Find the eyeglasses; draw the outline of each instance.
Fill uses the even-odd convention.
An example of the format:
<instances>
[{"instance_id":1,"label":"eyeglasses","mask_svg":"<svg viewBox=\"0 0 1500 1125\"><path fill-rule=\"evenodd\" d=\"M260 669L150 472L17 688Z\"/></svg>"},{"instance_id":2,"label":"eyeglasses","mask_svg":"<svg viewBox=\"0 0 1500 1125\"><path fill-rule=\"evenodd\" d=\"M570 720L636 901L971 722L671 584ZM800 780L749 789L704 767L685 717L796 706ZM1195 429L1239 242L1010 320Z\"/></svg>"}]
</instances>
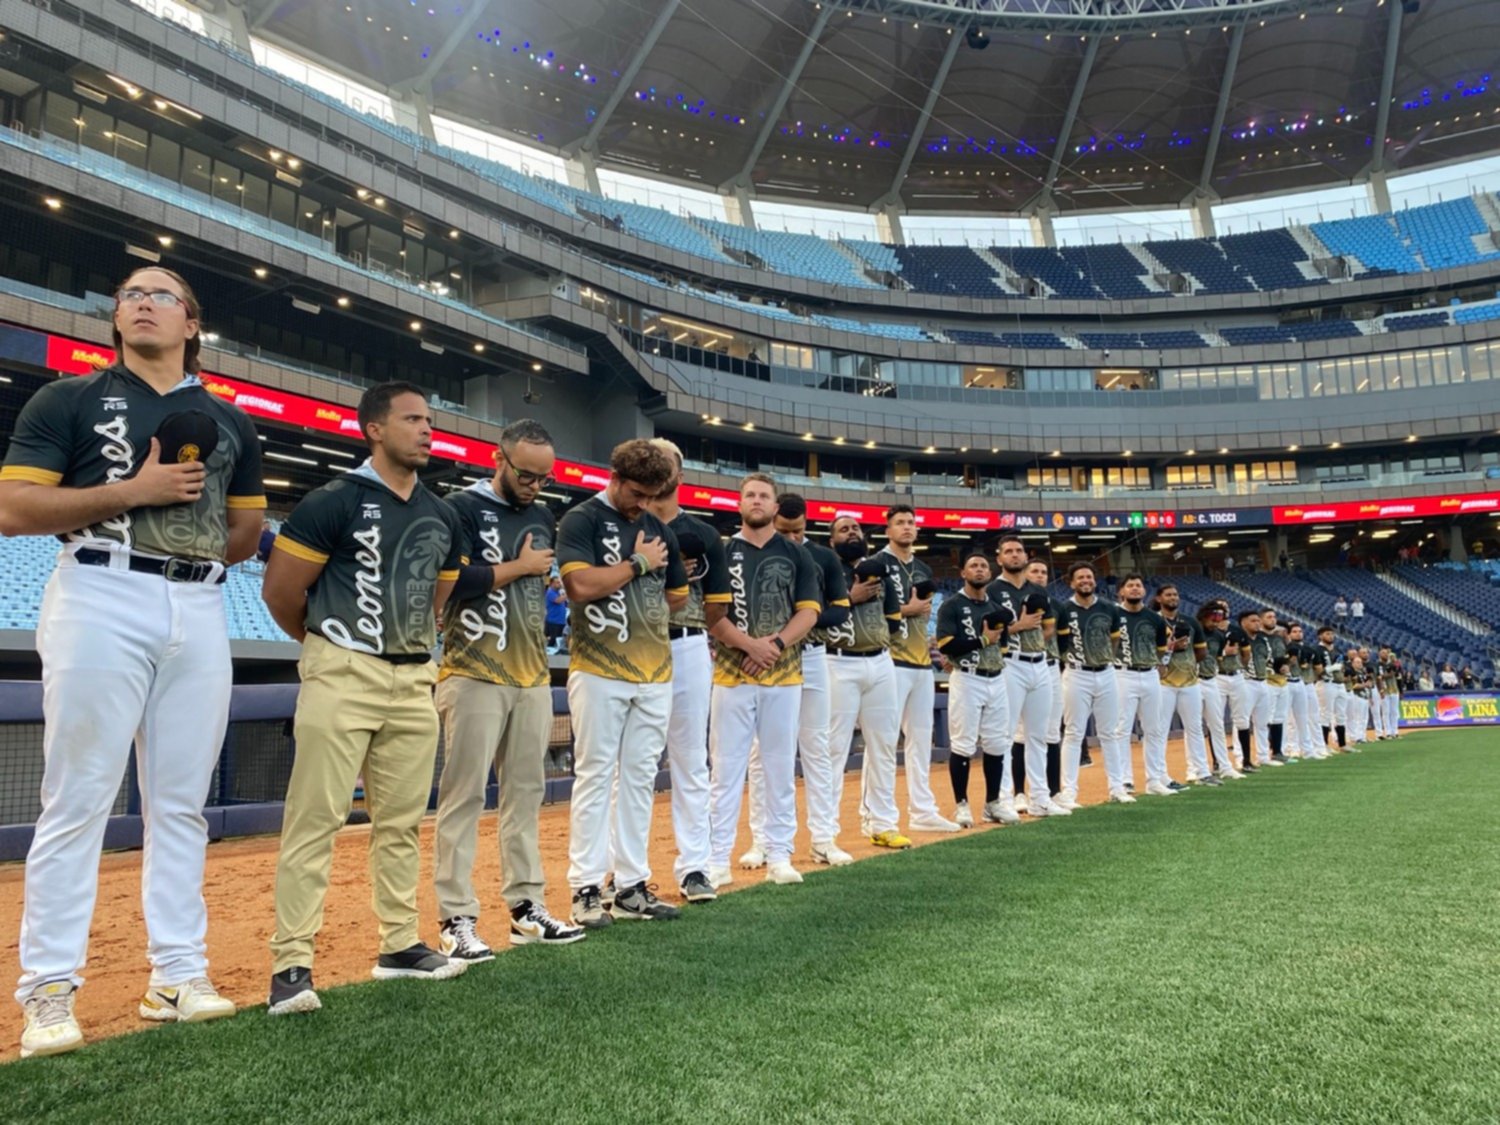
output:
<instances>
[{"instance_id":1,"label":"eyeglasses","mask_svg":"<svg viewBox=\"0 0 1500 1125\"><path fill-rule=\"evenodd\" d=\"M515 477L518 483L524 487L546 487L555 482L555 477L552 473L540 474L517 469L507 461L507 466Z\"/></svg>"},{"instance_id":2,"label":"eyeglasses","mask_svg":"<svg viewBox=\"0 0 1500 1125\"><path fill-rule=\"evenodd\" d=\"M168 291L156 290L124 289L117 292L117 301L123 305L129 305L138 304L148 300L157 307L168 308L179 304L186 307L186 301L181 297Z\"/></svg>"}]
</instances>

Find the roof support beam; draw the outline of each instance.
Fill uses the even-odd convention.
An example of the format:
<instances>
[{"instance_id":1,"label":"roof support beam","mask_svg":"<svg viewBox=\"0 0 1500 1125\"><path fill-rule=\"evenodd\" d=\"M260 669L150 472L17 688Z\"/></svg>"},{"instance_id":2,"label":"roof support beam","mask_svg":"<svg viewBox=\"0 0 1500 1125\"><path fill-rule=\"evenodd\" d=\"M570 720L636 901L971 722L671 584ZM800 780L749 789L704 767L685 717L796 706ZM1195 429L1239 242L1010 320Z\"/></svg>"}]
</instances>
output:
<instances>
[{"instance_id":1,"label":"roof support beam","mask_svg":"<svg viewBox=\"0 0 1500 1125\"><path fill-rule=\"evenodd\" d=\"M474 0L469 12L461 19L441 45L433 52L422 72L416 77L398 84L394 89L401 92L416 90L430 90L432 81L442 70L455 51L468 37L477 23L484 17L493 0Z\"/></svg>"},{"instance_id":2,"label":"roof support beam","mask_svg":"<svg viewBox=\"0 0 1500 1125\"><path fill-rule=\"evenodd\" d=\"M281 8L283 8L290 0L267 0L265 6L249 23L249 31L253 33L269 22Z\"/></svg>"},{"instance_id":3,"label":"roof support beam","mask_svg":"<svg viewBox=\"0 0 1500 1125\"><path fill-rule=\"evenodd\" d=\"M569 156L579 151L596 152L599 139L606 125L629 90L645 61L656 45L669 22L679 8L680 0L666 0L640 46L621 75L619 82L582 139L564 150L564 155Z\"/></svg>"},{"instance_id":4,"label":"roof support beam","mask_svg":"<svg viewBox=\"0 0 1500 1125\"><path fill-rule=\"evenodd\" d=\"M931 83L918 118L914 125L906 148L888 191L882 199L881 203L901 203L900 193L920 145L959 49L964 40L964 35L955 32L950 34L950 40L939 67Z\"/></svg>"},{"instance_id":5,"label":"roof support beam","mask_svg":"<svg viewBox=\"0 0 1500 1125\"><path fill-rule=\"evenodd\" d=\"M1369 168L1370 172L1382 172L1386 170L1386 153L1391 102L1400 44L1403 5L1395 0L1388 2L1388 25L1375 132L1373 139L1374 150Z\"/></svg>"},{"instance_id":6,"label":"roof support beam","mask_svg":"<svg viewBox=\"0 0 1500 1125\"><path fill-rule=\"evenodd\" d=\"M1067 152L1070 136L1078 115L1083 97L1099 51L1100 35L1089 37L1084 56L1074 86L1044 183L1044 191L1050 193L1056 182L1063 158Z\"/></svg>"},{"instance_id":7,"label":"roof support beam","mask_svg":"<svg viewBox=\"0 0 1500 1125\"><path fill-rule=\"evenodd\" d=\"M807 34L800 52L786 76L738 173L720 187L727 188L735 186L746 187L750 185L752 172L772 134L786 105L833 14L833 4L825 4L821 9L813 27Z\"/></svg>"},{"instance_id":8,"label":"roof support beam","mask_svg":"<svg viewBox=\"0 0 1500 1125\"><path fill-rule=\"evenodd\" d=\"M1198 182L1198 192L1205 195L1209 192L1222 134L1227 118L1237 67L1245 35L1246 25L1242 22L1235 25L1231 35L1228 55L1225 61L1214 119L1207 140L1203 162Z\"/></svg>"}]
</instances>

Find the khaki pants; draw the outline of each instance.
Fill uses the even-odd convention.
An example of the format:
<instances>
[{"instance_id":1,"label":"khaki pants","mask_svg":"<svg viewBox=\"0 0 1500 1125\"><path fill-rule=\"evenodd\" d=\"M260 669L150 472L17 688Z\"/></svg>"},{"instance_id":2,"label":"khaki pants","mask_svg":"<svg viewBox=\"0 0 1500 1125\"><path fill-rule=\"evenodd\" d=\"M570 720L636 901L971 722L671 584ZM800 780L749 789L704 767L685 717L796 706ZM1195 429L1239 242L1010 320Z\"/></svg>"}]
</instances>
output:
<instances>
[{"instance_id":1,"label":"khaki pants","mask_svg":"<svg viewBox=\"0 0 1500 1125\"><path fill-rule=\"evenodd\" d=\"M435 697L445 733L445 760L439 790L435 843L435 883L440 919L481 914L472 881L479 817L483 810L490 764L494 763L499 791L499 834L503 898L510 909L525 901L543 903L544 886L538 839L539 812L545 792L545 764L553 713L551 687L519 688L453 675L439 683Z\"/></svg>"},{"instance_id":2,"label":"khaki pants","mask_svg":"<svg viewBox=\"0 0 1500 1125\"><path fill-rule=\"evenodd\" d=\"M380 922L382 954L398 952L418 943L419 826L430 796L438 726L432 695L435 664L393 664L377 657L341 648L309 633L298 665L301 685L294 723L297 751L288 787L275 880L276 932L271 940L274 974L295 966L312 967L315 936L321 927L335 836L347 819L355 783L362 770L372 829L369 858L374 910Z\"/></svg>"}]
</instances>

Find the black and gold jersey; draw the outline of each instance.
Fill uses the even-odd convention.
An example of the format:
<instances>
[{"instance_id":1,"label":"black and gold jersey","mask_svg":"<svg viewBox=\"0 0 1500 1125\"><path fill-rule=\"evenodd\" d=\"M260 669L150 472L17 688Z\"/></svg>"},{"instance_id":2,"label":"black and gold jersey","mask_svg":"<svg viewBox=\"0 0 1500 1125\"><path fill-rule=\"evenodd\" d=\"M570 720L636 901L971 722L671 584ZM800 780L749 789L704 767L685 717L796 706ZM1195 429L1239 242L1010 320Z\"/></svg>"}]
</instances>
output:
<instances>
[{"instance_id":1,"label":"black and gold jersey","mask_svg":"<svg viewBox=\"0 0 1500 1125\"><path fill-rule=\"evenodd\" d=\"M1170 630L1169 640L1175 639L1179 624L1188 630L1188 646L1180 651L1171 651L1162 670L1161 679L1163 684L1173 687L1188 687L1197 682L1201 663L1207 654L1207 637L1200 623L1187 615L1180 614L1174 619L1167 622Z\"/></svg>"},{"instance_id":2,"label":"black and gold jersey","mask_svg":"<svg viewBox=\"0 0 1500 1125\"><path fill-rule=\"evenodd\" d=\"M1271 669L1272 647L1269 637L1264 632L1253 635L1248 646L1248 662L1246 666L1247 673L1256 679L1265 680Z\"/></svg>"},{"instance_id":3,"label":"black and gold jersey","mask_svg":"<svg viewBox=\"0 0 1500 1125\"><path fill-rule=\"evenodd\" d=\"M851 613L846 621L825 631L825 643L832 654L843 652L870 652L890 648L893 628L900 623L900 607L894 583L886 578L873 598L858 604L851 603ZM853 566L840 562L846 589L852 589L857 581Z\"/></svg>"},{"instance_id":4,"label":"black and gold jersey","mask_svg":"<svg viewBox=\"0 0 1500 1125\"><path fill-rule=\"evenodd\" d=\"M1326 675L1327 652L1320 645L1310 644L1304 644L1301 661L1304 680L1315 684L1322 681Z\"/></svg>"},{"instance_id":5,"label":"black and gold jersey","mask_svg":"<svg viewBox=\"0 0 1500 1125\"><path fill-rule=\"evenodd\" d=\"M831 606L849 606L848 590L845 580L844 569L837 555L828 547L805 539L802 544L817 569L819 584L819 599L825 610ZM826 645L827 629L819 628L810 632L805 643L815 645Z\"/></svg>"},{"instance_id":6,"label":"black and gold jersey","mask_svg":"<svg viewBox=\"0 0 1500 1125\"><path fill-rule=\"evenodd\" d=\"M1060 660L1060 650L1056 632L1061 626L1065 603L1055 598L1049 598L1049 615L1054 623L1053 629L1045 635L1044 640L1045 651L1050 659L1054 661Z\"/></svg>"},{"instance_id":7,"label":"black and gold jersey","mask_svg":"<svg viewBox=\"0 0 1500 1125\"><path fill-rule=\"evenodd\" d=\"M936 645L958 672L993 672L1001 670L1004 664L1004 649L1001 641L986 643L983 633L983 617L998 607L988 599L975 599L962 591L945 598L938 609Z\"/></svg>"},{"instance_id":8,"label":"black and gold jersey","mask_svg":"<svg viewBox=\"0 0 1500 1125\"><path fill-rule=\"evenodd\" d=\"M545 633L545 575L524 575L479 597L460 602L450 598L444 612L444 650L439 679L454 675L515 687L543 686L550 682ZM544 503L515 507L496 493L491 480L484 480L446 498L458 521L464 562L495 566L517 559L529 534L532 549L545 550L554 548L556 520Z\"/></svg>"},{"instance_id":9,"label":"black and gold jersey","mask_svg":"<svg viewBox=\"0 0 1500 1125\"><path fill-rule=\"evenodd\" d=\"M1289 682L1291 661L1287 641L1279 631L1264 635L1269 649L1269 657L1266 669L1266 678L1268 683L1274 686L1284 686Z\"/></svg>"},{"instance_id":10,"label":"black and gold jersey","mask_svg":"<svg viewBox=\"0 0 1500 1125\"><path fill-rule=\"evenodd\" d=\"M1055 625L1055 621L1048 616L1053 612L1053 602L1044 589L1028 581L1023 582L1018 588L1002 577L994 580L986 587L986 594L990 600L1007 609L1019 619L1026 611L1026 605L1040 606L1044 613L1043 626L1018 632L1013 628L1009 632L1008 652L1013 655L1019 653L1044 653L1046 649L1044 632L1047 625Z\"/></svg>"},{"instance_id":11,"label":"black and gold jersey","mask_svg":"<svg viewBox=\"0 0 1500 1125\"><path fill-rule=\"evenodd\" d=\"M1343 656L1334 648L1321 645L1319 647L1323 650L1326 675L1330 682L1341 686L1345 684L1345 674L1346 670Z\"/></svg>"},{"instance_id":12,"label":"black and gold jersey","mask_svg":"<svg viewBox=\"0 0 1500 1125\"><path fill-rule=\"evenodd\" d=\"M1224 650L1220 653L1220 674L1230 675L1241 674L1248 666L1250 637L1236 622L1227 626Z\"/></svg>"},{"instance_id":13,"label":"black and gold jersey","mask_svg":"<svg viewBox=\"0 0 1500 1125\"><path fill-rule=\"evenodd\" d=\"M1210 628L1205 630L1205 648L1198 661L1198 675L1201 680L1213 679L1219 673L1220 661L1226 638L1224 631Z\"/></svg>"},{"instance_id":14,"label":"black and gold jersey","mask_svg":"<svg viewBox=\"0 0 1500 1125\"><path fill-rule=\"evenodd\" d=\"M205 486L199 499L191 503L136 508L89 527L76 529L58 537L64 541L119 546L148 555L224 561L228 540L227 510L266 508L259 441L250 419L237 407L207 390L196 377L189 376L164 395L119 363L88 377L62 378L38 390L22 408L12 432L0 481L19 480L44 485L83 489L133 478L149 453L151 439L167 419L192 410L208 416L217 430L217 442L205 462ZM198 449L182 448L183 460L199 460Z\"/></svg>"},{"instance_id":15,"label":"black and gold jersey","mask_svg":"<svg viewBox=\"0 0 1500 1125\"><path fill-rule=\"evenodd\" d=\"M776 635L800 609L820 610L816 566L803 547L780 535L774 535L760 548L736 534L729 539L724 549L730 591L726 614L731 624L754 638ZM743 654L736 648L714 643L714 684L730 687L745 684L780 686L802 683L801 644L787 646L774 666L758 676L751 676L743 670Z\"/></svg>"},{"instance_id":16,"label":"black and gold jersey","mask_svg":"<svg viewBox=\"0 0 1500 1125\"><path fill-rule=\"evenodd\" d=\"M1383 694L1395 695L1400 693L1400 664L1393 660L1379 662L1380 678L1380 689Z\"/></svg>"},{"instance_id":17,"label":"black and gold jersey","mask_svg":"<svg viewBox=\"0 0 1500 1125\"><path fill-rule=\"evenodd\" d=\"M716 530L704 521L681 510L667 525L678 539L679 545L696 541L703 546L703 553L692 558L684 554L683 562L689 581L688 602L670 614L669 624L677 627L706 628L704 606L708 603L726 603L729 599L728 579L725 567L724 542Z\"/></svg>"},{"instance_id":18,"label":"black and gold jersey","mask_svg":"<svg viewBox=\"0 0 1500 1125\"><path fill-rule=\"evenodd\" d=\"M919 615L902 617L900 630L891 637L892 658L899 663L929 668L931 664L928 640L928 627L931 615L931 610ZM887 546L875 556L888 564L889 582L895 583L898 603L904 607L918 582L933 582L933 572L922 559L914 555L910 563L903 561Z\"/></svg>"},{"instance_id":19,"label":"black and gold jersey","mask_svg":"<svg viewBox=\"0 0 1500 1125\"><path fill-rule=\"evenodd\" d=\"M1121 610L1124 620L1121 648L1121 659L1126 668L1145 669L1156 667L1161 664L1168 638L1168 627L1161 615L1147 608L1132 611L1122 606Z\"/></svg>"},{"instance_id":20,"label":"black and gold jersey","mask_svg":"<svg viewBox=\"0 0 1500 1125\"><path fill-rule=\"evenodd\" d=\"M667 542L668 565L631 580L614 593L591 602L571 602L570 670L633 683L663 683L671 681L672 665L668 634L669 610L664 596L668 591L686 594L690 585L674 534L659 518L644 509L634 520L627 520L601 493L575 506L563 516L558 529L557 561L563 577L580 568L612 566L631 559L638 533Z\"/></svg>"},{"instance_id":21,"label":"black and gold jersey","mask_svg":"<svg viewBox=\"0 0 1500 1125\"><path fill-rule=\"evenodd\" d=\"M1062 602L1063 616L1058 620L1057 627L1060 648L1069 667L1098 669L1112 664L1117 658L1125 624L1123 611L1115 604L1096 598L1091 605L1083 606L1072 598Z\"/></svg>"},{"instance_id":22,"label":"black and gold jersey","mask_svg":"<svg viewBox=\"0 0 1500 1125\"><path fill-rule=\"evenodd\" d=\"M283 524L274 549L324 567L307 594L306 629L343 648L378 655L416 655L430 651L437 640L433 598L438 581L456 581L462 557L462 533L453 510L418 481L411 495L404 500L387 486L368 463L307 494Z\"/></svg>"}]
</instances>

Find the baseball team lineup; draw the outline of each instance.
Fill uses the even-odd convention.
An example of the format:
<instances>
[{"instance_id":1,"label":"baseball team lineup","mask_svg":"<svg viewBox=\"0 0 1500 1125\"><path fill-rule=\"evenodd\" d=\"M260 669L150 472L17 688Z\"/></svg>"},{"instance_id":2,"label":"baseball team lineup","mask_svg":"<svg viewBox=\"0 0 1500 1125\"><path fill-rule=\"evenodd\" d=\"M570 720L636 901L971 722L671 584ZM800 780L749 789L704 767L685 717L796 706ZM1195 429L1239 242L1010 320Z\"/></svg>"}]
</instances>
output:
<instances>
[{"instance_id":1,"label":"baseball team lineup","mask_svg":"<svg viewBox=\"0 0 1500 1125\"><path fill-rule=\"evenodd\" d=\"M739 483L739 528L728 537L679 506L683 454L665 438L628 440L613 449L608 487L556 518L539 498L552 479L555 440L539 422L521 418L501 431L493 476L441 498L423 484L434 424L425 393L413 383L384 383L364 391L357 412L369 459L304 496L281 524L261 593L275 623L301 647L292 762L275 868L269 1014L312 1014L324 1004L313 981L336 844L361 778L370 822L371 903L380 927L373 978L445 981L495 956L486 938L505 927L510 944L573 945L617 922L677 920L753 870L778 887L803 882L795 860L846 866L851 830L878 849L905 850L912 837L1075 813L1092 723L1112 804L1184 793L1397 735L1400 668L1388 650L1340 649L1335 628L1210 601L1189 615L1173 583L1125 573L1105 600L1102 569L1080 560L1058 576L1014 534L962 551L959 589L945 597L917 549L918 521L910 505L892 505L878 551L856 517L838 516L823 536L809 530L805 500L758 472ZM249 419L197 380L201 308L186 280L153 265L125 276L114 296L114 367L43 386L21 411L0 476L0 535L58 536L63 545L42 601L37 634L44 689L42 809L26 864L17 1001L24 1011L21 1057L67 1053L85 1042L76 1014L108 817L134 742L145 826L141 887L151 971L138 1011L146 1021L201 1023L237 1012L208 976L204 805L228 724L232 671L222 588L227 569L254 555L266 507L259 441ZM553 714L547 588L560 575L572 621L566 686L575 771L568 813L568 916L548 912L539 833ZM497 781L503 923L484 922L473 872L490 770ZM649 850L658 767L666 756L678 906L658 896ZM421 941L421 840L440 739L444 748L433 835L438 946ZM946 677L950 794L933 791L934 651ZM1181 723L1187 774L1172 778L1166 748L1174 717ZM843 823L844 785L858 785L858 825ZM799 771L810 850L797 856ZM1138 724L1146 774L1137 791L1131 739ZM857 779L845 775L857 727L864 751ZM983 802L970 808L970 772L979 757ZM744 813L751 846L736 856Z\"/></svg>"}]
</instances>

